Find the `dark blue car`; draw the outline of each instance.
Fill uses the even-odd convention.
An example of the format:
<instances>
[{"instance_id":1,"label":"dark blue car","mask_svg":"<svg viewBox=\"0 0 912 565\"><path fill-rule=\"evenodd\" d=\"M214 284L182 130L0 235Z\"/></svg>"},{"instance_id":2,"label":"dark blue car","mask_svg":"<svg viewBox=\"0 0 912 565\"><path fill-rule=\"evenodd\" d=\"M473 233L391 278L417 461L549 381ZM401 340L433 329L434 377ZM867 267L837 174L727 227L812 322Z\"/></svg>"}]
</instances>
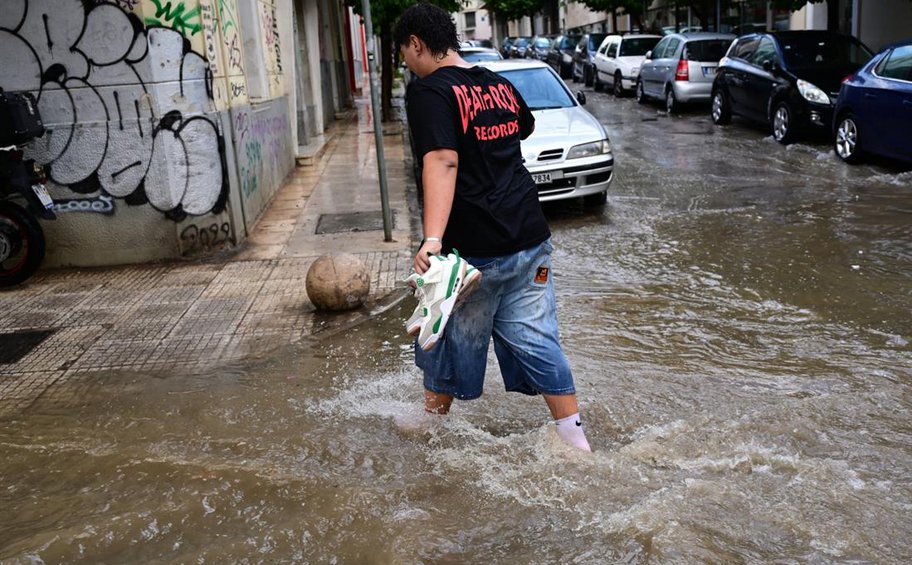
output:
<instances>
[{"instance_id":1,"label":"dark blue car","mask_svg":"<svg viewBox=\"0 0 912 565\"><path fill-rule=\"evenodd\" d=\"M840 158L848 163L858 163L866 152L912 163L912 39L884 48L867 64L843 81L834 112L835 151Z\"/></svg>"}]
</instances>

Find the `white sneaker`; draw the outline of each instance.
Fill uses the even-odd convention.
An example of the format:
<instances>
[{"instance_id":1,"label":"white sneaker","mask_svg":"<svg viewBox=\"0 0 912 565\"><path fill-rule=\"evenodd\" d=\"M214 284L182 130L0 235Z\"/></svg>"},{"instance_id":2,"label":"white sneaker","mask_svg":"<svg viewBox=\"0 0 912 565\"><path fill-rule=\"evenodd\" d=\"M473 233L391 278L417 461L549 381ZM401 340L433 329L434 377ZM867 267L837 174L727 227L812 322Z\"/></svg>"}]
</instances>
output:
<instances>
[{"instance_id":1,"label":"white sneaker","mask_svg":"<svg viewBox=\"0 0 912 565\"><path fill-rule=\"evenodd\" d=\"M411 335L418 335L418 345L427 352L434 347L443 334L447 322L457 302L469 294L483 274L463 259L456 252L446 255L430 255L430 268L421 275L415 273L408 277L407 281L416 287L415 293L419 301L415 310L406 322L407 332Z\"/></svg>"}]
</instances>

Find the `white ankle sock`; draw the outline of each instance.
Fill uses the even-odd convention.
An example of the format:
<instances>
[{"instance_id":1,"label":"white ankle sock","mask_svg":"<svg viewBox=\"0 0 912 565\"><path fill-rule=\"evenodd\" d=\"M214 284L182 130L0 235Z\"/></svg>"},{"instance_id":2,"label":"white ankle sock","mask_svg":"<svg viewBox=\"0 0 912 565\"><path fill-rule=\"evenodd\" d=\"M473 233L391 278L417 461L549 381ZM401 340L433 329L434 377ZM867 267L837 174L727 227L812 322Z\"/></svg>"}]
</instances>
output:
<instances>
[{"instance_id":1,"label":"white ankle sock","mask_svg":"<svg viewBox=\"0 0 912 565\"><path fill-rule=\"evenodd\" d=\"M590 446L585 436L578 412L572 415L555 421L558 436L566 443L581 450L591 452Z\"/></svg>"}]
</instances>

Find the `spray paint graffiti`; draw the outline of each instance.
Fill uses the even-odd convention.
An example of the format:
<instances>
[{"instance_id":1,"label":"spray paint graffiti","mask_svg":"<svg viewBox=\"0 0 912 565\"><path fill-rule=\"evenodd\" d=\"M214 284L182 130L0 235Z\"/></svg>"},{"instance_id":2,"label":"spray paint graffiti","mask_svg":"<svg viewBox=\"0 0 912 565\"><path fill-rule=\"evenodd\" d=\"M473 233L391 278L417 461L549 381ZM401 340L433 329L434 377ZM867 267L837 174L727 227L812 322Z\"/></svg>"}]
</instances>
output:
<instances>
[{"instance_id":1,"label":"spray paint graffiti","mask_svg":"<svg viewBox=\"0 0 912 565\"><path fill-rule=\"evenodd\" d=\"M113 198L105 195L101 195L97 198L75 199L59 199L55 200L54 210L57 214L73 212L87 212L96 213L104 215L113 215L115 211L115 207Z\"/></svg>"},{"instance_id":2,"label":"spray paint graffiti","mask_svg":"<svg viewBox=\"0 0 912 565\"><path fill-rule=\"evenodd\" d=\"M177 221L186 216L222 211L228 192L223 140L215 123L204 113L212 107L211 74L204 58L190 49L188 41L177 30L161 27L145 28L139 18L113 3L88 4L78 0L6 0L0 16L0 53L17 64L0 66L0 86L7 90L37 92L39 109L49 130L31 149L33 158L49 167L51 180L83 195L103 191L132 205L147 203Z\"/></svg>"},{"instance_id":3,"label":"spray paint graffiti","mask_svg":"<svg viewBox=\"0 0 912 565\"><path fill-rule=\"evenodd\" d=\"M182 242L182 248L186 251L201 249L209 249L215 246L231 243L231 226L226 222L220 223L213 223L207 226L190 225L183 229L180 235Z\"/></svg>"},{"instance_id":4,"label":"spray paint graffiti","mask_svg":"<svg viewBox=\"0 0 912 565\"><path fill-rule=\"evenodd\" d=\"M172 8L172 2L167 1L163 4L162 0L150 0L155 7L154 16L145 18L146 25L153 26L169 26L183 35L189 37L198 33L202 30L201 14L199 6L188 11L184 3L180 1Z\"/></svg>"},{"instance_id":5,"label":"spray paint graffiti","mask_svg":"<svg viewBox=\"0 0 912 565\"><path fill-rule=\"evenodd\" d=\"M280 184L285 173L291 166L291 159L289 122L280 101L273 101L252 110L248 107L235 109L233 120L235 136L235 146L242 190L245 198L249 199L260 190Z\"/></svg>"}]
</instances>

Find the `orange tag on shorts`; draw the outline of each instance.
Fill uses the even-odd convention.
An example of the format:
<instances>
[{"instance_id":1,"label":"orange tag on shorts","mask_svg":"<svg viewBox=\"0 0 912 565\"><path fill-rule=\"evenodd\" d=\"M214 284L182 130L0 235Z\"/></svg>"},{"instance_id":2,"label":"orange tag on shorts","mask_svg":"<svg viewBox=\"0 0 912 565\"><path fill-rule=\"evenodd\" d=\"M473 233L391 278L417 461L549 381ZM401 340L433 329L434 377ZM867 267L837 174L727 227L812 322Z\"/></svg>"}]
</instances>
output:
<instances>
[{"instance_id":1,"label":"orange tag on shorts","mask_svg":"<svg viewBox=\"0 0 912 565\"><path fill-rule=\"evenodd\" d=\"M534 280L535 283L543 284L547 283L549 274L549 268L545 266L540 266L537 270Z\"/></svg>"}]
</instances>

